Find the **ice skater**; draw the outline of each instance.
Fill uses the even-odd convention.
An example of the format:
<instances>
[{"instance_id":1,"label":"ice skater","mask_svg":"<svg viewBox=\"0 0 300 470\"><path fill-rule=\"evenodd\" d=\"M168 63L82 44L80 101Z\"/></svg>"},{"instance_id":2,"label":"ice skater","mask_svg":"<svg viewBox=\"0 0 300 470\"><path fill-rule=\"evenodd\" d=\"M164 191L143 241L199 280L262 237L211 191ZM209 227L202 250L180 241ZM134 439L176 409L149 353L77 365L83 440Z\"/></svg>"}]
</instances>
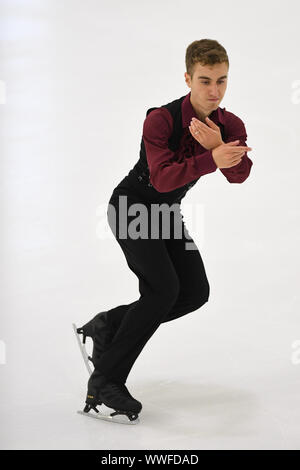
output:
<instances>
[{"instance_id":1,"label":"ice skater","mask_svg":"<svg viewBox=\"0 0 300 470\"><path fill-rule=\"evenodd\" d=\"M238 116L219 106L227 89L229 62L225 48L217 40L201 39L193 42L187 47L185 59L186 66L185 81L190 89L189 93L166 104L148 109L144 121L139 160L124 178L114 189L110 198L107 213L109 225L124 254L128 267L138 276L140 297L135 301L99 313L80 328L74 327L90 375L83 414L128 424L136 424L142 408L141 402L132 396L125 385L130 370L145 345L161 323L171 321L198 309L208 301L210 288L202 258L198 249L187 229L180 210L181 201L189 189L203 176L215 172L218 168L230 183L242 183L248 178L253 163L246 154L252 150L246 143L247 136L244 123ZM88 358L84 345L87 336L93 339L93 355ZM105 418L97 407L103 403L115 411Z\"/></svg>"}]
</instances>

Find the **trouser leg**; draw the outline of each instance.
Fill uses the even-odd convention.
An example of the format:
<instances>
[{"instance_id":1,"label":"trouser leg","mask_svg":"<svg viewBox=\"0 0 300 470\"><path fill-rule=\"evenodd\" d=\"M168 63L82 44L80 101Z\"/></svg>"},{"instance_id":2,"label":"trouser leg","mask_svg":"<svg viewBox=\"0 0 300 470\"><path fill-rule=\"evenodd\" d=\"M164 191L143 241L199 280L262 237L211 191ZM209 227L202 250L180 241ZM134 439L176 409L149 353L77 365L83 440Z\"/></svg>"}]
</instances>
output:
<instances>
[{"instance_id":1,"label":"trouser leg","mask_svg":"<svg viewBox=\"0 0 300 470\"><path fill-rule=\"evenodd\" d=\"M177 275L167 251L163 240L140 239L134 240L127 239L120 243L126 257L127 262L130 268L139 277L140 298L129 307L122 319L119 327L112 341L95 364L96 369L109 378L119 380L127 375L138 355L170 310L175 302L179 293L179 284Z\"/></svg>"},{"instance_id":2,"label":"trouser leg","mask_svg":"<svg viewBox=\"0 0 300 470\"><path fill-rule=\"evenodd\" d=\"M140 299L130 304L120 306L107 312L116 330L112 341L102 355L95 368L111 379L125 382L128 375L136 359L149 339L161 323L170 321L197 309L207 302L209 295L209 286L201 256L196 246L191 250L187 249L186 242L193 243L190 235L183 231L184 237L177 239L117 239L124 253L128 265L139 279Z\"/></svg>"},{"instance_id":3,"label":"trouser leg","mask_svg":"<svg viewBox=\"0 0 300 470\"><path fill-rule=\"evenodd\" d=\"M202 257L192 237L188 234L189 238L185 237L181 239L172 239L164 241L169 255L171 259L179 280L180 286L179 294L175 303L167 314L162 320L163 323L173 320L196 310L209 300L210 286L208 281L204 264ZM129 308L135 305L139 301L135 301L131 303L119 306L110 310L108 315L111 319L113 331L116 332ZM188 250L186 244L187 242L194 245L194 250Z\"/></svg>"}]
</instances>

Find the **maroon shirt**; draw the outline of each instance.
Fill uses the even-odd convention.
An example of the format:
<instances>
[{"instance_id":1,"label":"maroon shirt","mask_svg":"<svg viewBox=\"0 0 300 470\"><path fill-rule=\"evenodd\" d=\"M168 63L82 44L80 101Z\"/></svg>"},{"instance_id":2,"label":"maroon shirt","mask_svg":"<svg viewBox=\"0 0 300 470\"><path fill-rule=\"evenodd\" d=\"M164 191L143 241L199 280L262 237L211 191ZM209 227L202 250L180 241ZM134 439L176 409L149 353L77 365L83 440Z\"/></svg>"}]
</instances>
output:
<instances>
[{"instance_id":1,"label":"maroon shirt","mask_svg":"<svg viewBox=\"0 0 300 470\"><path fill-rule=\"evenodd\" d=\"M151 111L146 118L143 125L143 136L150 175L150 182L158 192L168 192L182 186L203 175L214 172L218 168L212 156L212 150L205 149L190 133L189 127L192 116L198 118L190 101L190 91L182 101L182 121L183 133L178 150L174 152L168 148L168 140L172 133L173 125L173 119L169 111L163 107ZM223 108L219 107L210 113L209 118L216 124L223 123L227 137L225 143L239 139L240 141L237 147L246 145L247 134L244 123L239 117ZM230 168L219 168L230 183L241 183L247 179L253 163L245 152L240 163Z\"/></svg>"}]
</instances>

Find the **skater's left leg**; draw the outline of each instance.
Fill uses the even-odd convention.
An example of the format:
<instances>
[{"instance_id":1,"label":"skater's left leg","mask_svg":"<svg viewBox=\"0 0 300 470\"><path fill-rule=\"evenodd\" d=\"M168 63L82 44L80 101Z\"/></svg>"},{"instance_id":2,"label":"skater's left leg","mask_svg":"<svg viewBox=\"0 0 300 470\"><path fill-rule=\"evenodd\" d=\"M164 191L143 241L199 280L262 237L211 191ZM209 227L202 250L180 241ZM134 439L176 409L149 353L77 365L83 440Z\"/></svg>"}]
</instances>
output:
<instances>
[{"instance_id":1,"label":"skater's left leg","mask_svg":"<svg viewBox=\"0 0 300 470\"><path fill-rule=\"evenodd\" d=\"M191 236L182 220L182 231L183 237L178 239L174 238L164 240L168 253L171 259L180 283L180 289L176 302L166 316L162 319L162 323L170 321L197 310L203 306L208 301L210 292L210 287L202 257L198 248L194 240ZM130 304L123 305L109 311L111 321L115 335L125 315L131 306L133 306L137 301Z\"/></svg>"},{"instance_id":2,"label":"skater's left leg","mask_svg":"<svg viewBox=\"0 0 300 470\"><path fill-rule=\"evenodd\" d=\"M176 302L166 316L163 318L162 323L170 321L197 310L203 306L208 301L210 292L210 287L205 268L204 263L199 250L195 242L187 230L182 220L183 237L178 239L173 238L165 240L167 250L171 259L180 283L180 290Z\"/></svg>"},{"instance_id":3,"label":"skater's left leg","mask_svg":"<svg viewBox=\"0 0 300 470\"><path fill-rule=\"evenodd\" d=\"M168 322L197 310L203 306L209 299L210 288L202 258L198 248L186 229L185 235L180 239L173 238L164 240L168 253L176 272L180 285L179 294L175 303L166 315L162 318L161 323ZM138 344L133 352L127 356L127 362L133 365L138 354L142 351L144 342ZM126 383L130 370L130 369L118 376L121 383Z\"/></svg>"}]
</instances>

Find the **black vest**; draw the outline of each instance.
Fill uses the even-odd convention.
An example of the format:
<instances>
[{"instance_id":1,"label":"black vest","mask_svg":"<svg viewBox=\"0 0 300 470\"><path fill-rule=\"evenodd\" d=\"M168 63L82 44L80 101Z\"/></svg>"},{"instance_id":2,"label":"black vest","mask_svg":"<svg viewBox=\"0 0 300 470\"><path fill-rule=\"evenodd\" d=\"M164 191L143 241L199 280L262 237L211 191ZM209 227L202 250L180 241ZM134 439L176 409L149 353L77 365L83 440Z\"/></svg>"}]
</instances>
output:
<instances>
[{"instance_id":1,"label":"black vest","mask_svg":"<svg viewBox=\"0 0 300 470\"><path fill-rule=\"evenodd\" d=\"M200 177L172 191L161 193L156 190L150 182L150 174L146 156L146 152L144 142L142 137L140 147L140 154L139 159L127 176L134 183L135 187L137 182L141 183L139 185L143 190L147 191L149 197L153 196L157 200L160 194L162 200L168 199L171 202L179 202L185 195L188 190L198 181ZM168 140L168 148L174 152L178 149L183 132L182 123L182 116L181 105L186 95L185 95L173 101L161 106L168 109L172 116L173 120L173 130L172 134ZM221 136L225 142L225 131L224 126L220 123ZM146 117L153 110L159 107L152 107L147 110Z\"/></svg>"}]
</instances>

